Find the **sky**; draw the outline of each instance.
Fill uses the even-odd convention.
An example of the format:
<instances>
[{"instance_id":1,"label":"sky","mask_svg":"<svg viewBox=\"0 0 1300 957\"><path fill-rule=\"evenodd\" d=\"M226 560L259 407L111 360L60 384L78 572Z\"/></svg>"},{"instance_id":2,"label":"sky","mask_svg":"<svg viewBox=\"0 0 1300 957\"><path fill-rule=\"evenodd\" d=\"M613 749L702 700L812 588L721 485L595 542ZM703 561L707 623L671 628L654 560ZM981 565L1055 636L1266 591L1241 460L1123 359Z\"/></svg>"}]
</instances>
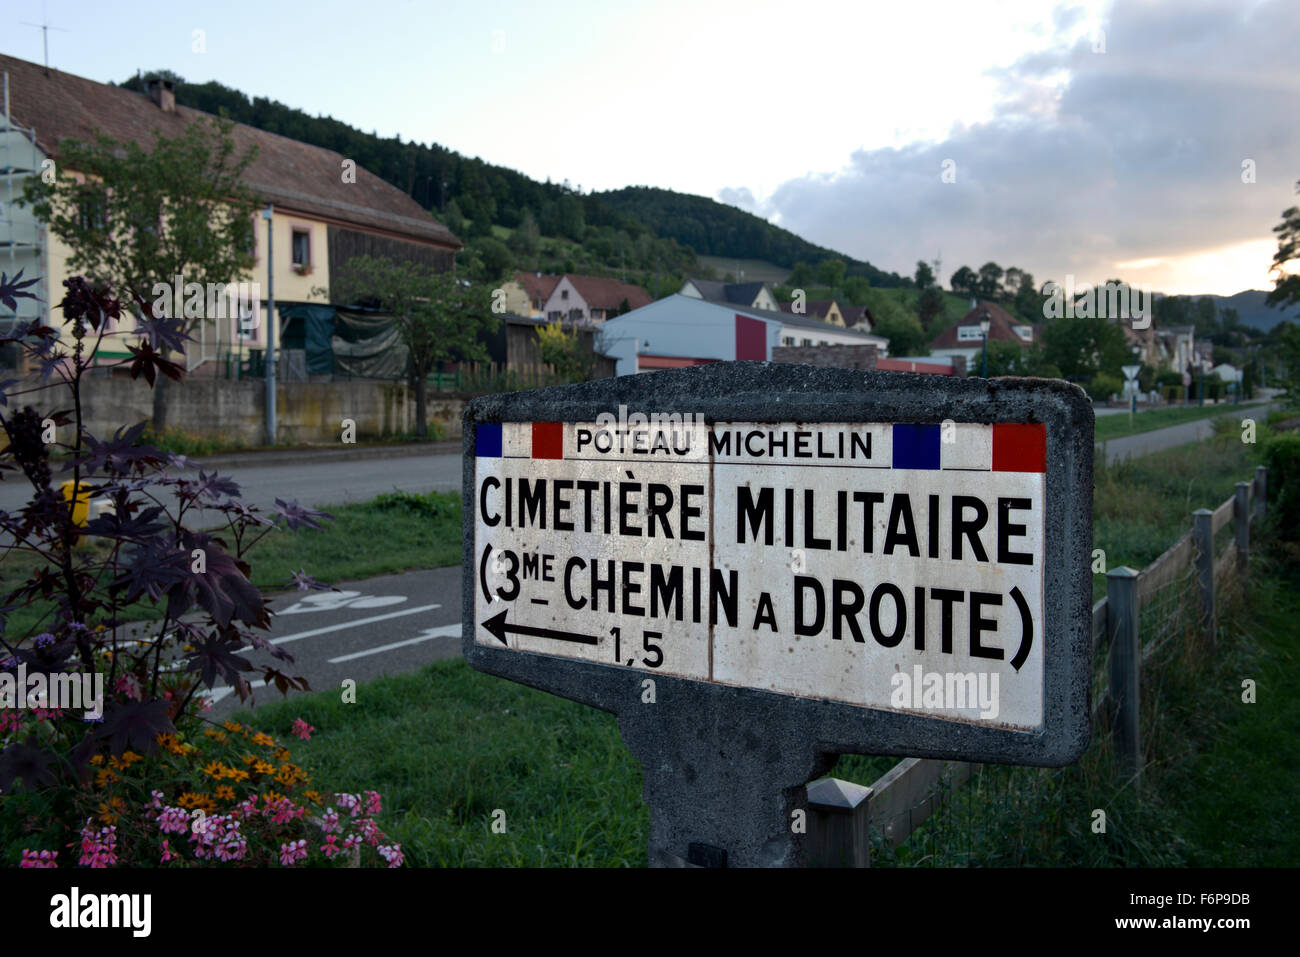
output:
<instances>
[{"instance_id":1,"label":"sky","mask_svg":"<svg viewBox=\"0 0 1300 957\"><path fill-rule=\"evenodd\" d=\"M939 260L944 283L959 266L993 262L1029 270L1039 282L1074 275L1076 285L1117 278L1170 293L1228 293L1272 286L1273 228L1296 199L1300 168L1300 3L1295 0L1152 0L875 2L664 0L649 2L282 2L151 3L138 0L6 0L0 10L0 52L41 62L43 22L47 22L50 66L101 81L120 81L141 69L169 69L194 82L211 80L381 134L442 145L527 174L597 190L648 184L714 198L756 213L816 243L909 275L918 259Z\"/></svg>"}]
</instances>

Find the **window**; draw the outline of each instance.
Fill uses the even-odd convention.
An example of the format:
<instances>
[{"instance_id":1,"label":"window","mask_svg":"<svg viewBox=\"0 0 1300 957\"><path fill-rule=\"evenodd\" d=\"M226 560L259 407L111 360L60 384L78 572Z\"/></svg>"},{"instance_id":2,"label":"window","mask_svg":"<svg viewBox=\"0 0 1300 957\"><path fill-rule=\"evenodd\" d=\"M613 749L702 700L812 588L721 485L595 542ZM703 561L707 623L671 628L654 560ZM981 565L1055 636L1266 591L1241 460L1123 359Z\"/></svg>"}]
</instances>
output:
<instances>
[{"instance_id":1,"label":"window","mask_svg":"<svg viewBox=\"0 0 1300 957\"><path fill-rule=\"evenodd\" d=\"M567 301L569 297L569 292L566 288L565 290L561 290L561 299Z\"/></svg>"},{"instance_id":2,"label":"window","mask_svg":"<svg viewBox=\"0 0 1300 957\"><path fill-rule=\"evenodd\" d=\"M794 337L790 336L782 337L782 346L795 346L795 341Z\"/></svg>"},{"instance_id":3,"label":"window","mask_svg":"<svg viewBox=\"0 0 1300 957\"><path fill-rule=\"evenodd\" d=\"M1025 326L1016 326L1015 330L1022 340L1029 342L1032 342L1033 338L1033 330L1031 326Z\"/></svg>"},{"instance_id":4,"label":"window","mask_svg":"<svg viewBox=\"0 0 1300 957\"><path fill-rule=\"evenodd\" d=\"M975 341L976 342L982 341L983 337L980 326L977 324L973 325L958 326L958 341L963 342Z\"/></svg>"},{"instance_id":5,"label":"window","mask_svg":"<svg viewBox=\"0 0 1300 957\"><path fill-rule=\"evenodd\" d=\"M81 229L97 231L104 231L107 227L107 206L105 198L101 195L91 194L78 202L78 211Z\"/></svg>"},{"instance_id":6,"label":"window","mask_svg":"<svg viewBox=\"0 0 1300 957\"><path fill-rule=\"evenodd\" d=\"M292 265L296 268L310 267L311 263L310 248L310 232L306 229L294 228L292 232Z\"/></svg>"},{"instance_id":7,"label":"window","mask_svg":"<svg viewBox=\"0 0 1300 957\"><path fill-rule=\"evenodd\" d=\"M805 346L809 346L813 345L812 340L808 338L802 340L801 345Z\"/></svg>"},{"instance_id":8,"label":"window","mask_svg":"<svg viewBox=\"0 0 1300 957\"><path fill-rule=\"evenodd\" d=\"M231 299L231 313L234 323L234 329L236 341L243 342L257 341L258 318L260 310L260 304L257 300L236 295Z\"/></svg>"}]
</instances>

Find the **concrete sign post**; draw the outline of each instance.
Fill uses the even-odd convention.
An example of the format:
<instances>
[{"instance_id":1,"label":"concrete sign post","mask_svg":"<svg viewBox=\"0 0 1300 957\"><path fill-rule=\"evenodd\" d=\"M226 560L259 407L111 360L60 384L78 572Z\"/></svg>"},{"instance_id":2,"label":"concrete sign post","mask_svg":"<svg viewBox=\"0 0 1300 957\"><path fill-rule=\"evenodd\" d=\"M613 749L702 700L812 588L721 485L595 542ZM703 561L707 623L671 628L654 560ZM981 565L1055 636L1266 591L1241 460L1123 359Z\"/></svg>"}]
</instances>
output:
<instances>
[{"instance_id":1,"label":"concrete sign post","mask_svg":"<svg viewBox=\"0 0 1300 957\"><path fill-rule=\"evenodd\" d=\"M842 752L1055 766L1073 762L1089 741L1093 412L1083 391L1060 381L956 379L743 362L728 363L474 400L465 411L465 515L464 655L473 667L617 714L623 739L643 767L652 865L795 865L802 861L807 782L826 772Z\"/></svg>"}]
</instances>

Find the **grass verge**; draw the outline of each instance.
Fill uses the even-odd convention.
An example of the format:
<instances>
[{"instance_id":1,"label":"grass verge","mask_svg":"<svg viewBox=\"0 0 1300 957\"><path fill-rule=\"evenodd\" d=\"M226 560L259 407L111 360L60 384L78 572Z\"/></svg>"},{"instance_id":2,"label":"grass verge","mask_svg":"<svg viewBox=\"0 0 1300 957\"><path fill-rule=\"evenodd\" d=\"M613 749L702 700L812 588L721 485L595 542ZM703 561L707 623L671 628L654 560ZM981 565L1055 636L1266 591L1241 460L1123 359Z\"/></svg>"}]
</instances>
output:
<instances>
[{"instance_id":1,"label":"grass verge","mask_svg":"<svg viewBox=\"0 0 1300 957\"><path fill-rule=\"evenodd\" d=\"M1139 434L1189 422L1222 416L1235 418L1238 424L1243 417L1257 417L1262 406L1250 404L1236 406L1226 404L1211 406L1181 406L1150 409L1136 413L1133 418L1133 428L1129 427L1129 414L1123 413L1095 417L1095 441L1100 442L1122 437Z\"/></svg>"}]
</instances>

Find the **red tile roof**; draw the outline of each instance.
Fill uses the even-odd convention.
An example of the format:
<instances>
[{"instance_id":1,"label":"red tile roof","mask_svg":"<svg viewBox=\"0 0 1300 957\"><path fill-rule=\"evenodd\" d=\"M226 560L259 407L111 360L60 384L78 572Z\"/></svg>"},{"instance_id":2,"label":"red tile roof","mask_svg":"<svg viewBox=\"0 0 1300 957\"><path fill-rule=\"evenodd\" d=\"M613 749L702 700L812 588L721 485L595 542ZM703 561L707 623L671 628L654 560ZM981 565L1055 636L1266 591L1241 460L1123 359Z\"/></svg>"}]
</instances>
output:
<instances>
[{"instance_id":1,"label":"red tile roof","mask_svg":"<svg viewBox=\"0 0 1300 957\"><path fill-rule=\"evenodd\" d=\"M524 290L531 303L540 307L548 299L561 278L559 275L541 274L531 272L517 271L514 278Z\"/></svg>"},{"instance_id":2,"label":"red tile roof","mask_svg":"<svg viewBox=\"0 0 1300 957\"><path fill-rule=\"evenodd\" d=\"M649 304L654 300L645 290L638 286L622 282L616 279L581 275L566 274L566 276L591 309L611 310L619 308L625 299L632 310Z\"/></svg>"},{"instance_id":3,"label":"red tile roof","mask_svg":"<svg viewBox=\"0 0 1300 957\"><path fill-rule=\"evenodd\" d=\"M958 342L958 327L977 325L985 315L990 321L990 329L988 335L990 341L999 340L1010 341L1027 348L1031 343L1021 338L1013 329L1017 326L1032 325L1015 318L995 303L980 301L955 325L944 331L930 343L930 348L977 347L980 341Z\"/></svg>"},{"instance_id":4,"label":"red tile roof","mask_svg":"<svg viewBox=\"0 0 1300 957\"><path fill-rule=\"evenodd\" d=\"M358 165L355 184L342 182L342 154L237 123L232 133L239 155L254 144L259 152L245 174L245 183L261 198L278 206L352 226L359 226L450 248L458 248L462 243L408 195ZM67 138L91 140L98 131L121 141L134 141L147 148L153 144L155 130L167 137L178 137L190 123L211 115L178 104L173 112L164 112L148 96L55 70L46 71L38 64L0 54L0 70L9 72L12 117L17 124L35 128L38 145L48 156L58 157L58 143Z\"/></svg>"}]
</instances>

